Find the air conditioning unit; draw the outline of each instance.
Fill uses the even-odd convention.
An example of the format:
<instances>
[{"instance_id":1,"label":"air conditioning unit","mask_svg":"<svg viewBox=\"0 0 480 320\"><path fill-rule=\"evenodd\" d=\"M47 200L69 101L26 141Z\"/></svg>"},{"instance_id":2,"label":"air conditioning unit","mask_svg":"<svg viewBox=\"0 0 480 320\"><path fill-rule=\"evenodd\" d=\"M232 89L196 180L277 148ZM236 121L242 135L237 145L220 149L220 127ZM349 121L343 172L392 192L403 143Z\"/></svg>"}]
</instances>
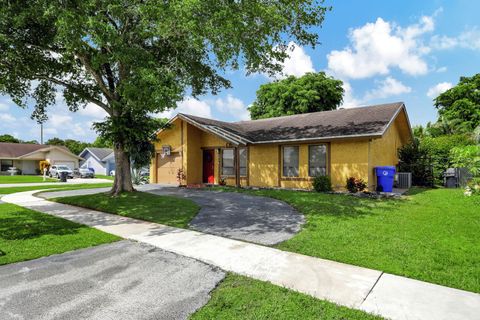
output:
<instances>
[{"instance_id":1,"label":"air conditioning unit","mask_svg":"<svg viewBox=\"0 0 480 320\"><path fill-rule=\"evenodd\" d=\"M407 189L411 188L412 184L412 173L408 172L398 172L397 175L397 188L403 189Z\"/></svg>"}]
</instances>

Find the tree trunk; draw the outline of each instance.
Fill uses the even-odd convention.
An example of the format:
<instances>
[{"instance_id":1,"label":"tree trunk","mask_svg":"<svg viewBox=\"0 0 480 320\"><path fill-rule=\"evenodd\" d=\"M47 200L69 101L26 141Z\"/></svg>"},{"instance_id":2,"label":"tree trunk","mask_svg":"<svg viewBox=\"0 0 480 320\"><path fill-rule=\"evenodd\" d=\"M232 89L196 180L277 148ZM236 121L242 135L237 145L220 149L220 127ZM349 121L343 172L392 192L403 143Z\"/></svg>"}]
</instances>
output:
<instances>
[{"instance_id":1,"label":"tree trunk","mask_svg":"<svg viewBox=\"0 0 480 320\"><path fill-rule=\"evenodd\" d=\"M116 163L114 184L110 193L115 196L122 192L131 192L136 190L133 187L131 173L130 164L130 160L121 143L115 143L114 147L115 165Z\"/></svg>"}]
</instances>

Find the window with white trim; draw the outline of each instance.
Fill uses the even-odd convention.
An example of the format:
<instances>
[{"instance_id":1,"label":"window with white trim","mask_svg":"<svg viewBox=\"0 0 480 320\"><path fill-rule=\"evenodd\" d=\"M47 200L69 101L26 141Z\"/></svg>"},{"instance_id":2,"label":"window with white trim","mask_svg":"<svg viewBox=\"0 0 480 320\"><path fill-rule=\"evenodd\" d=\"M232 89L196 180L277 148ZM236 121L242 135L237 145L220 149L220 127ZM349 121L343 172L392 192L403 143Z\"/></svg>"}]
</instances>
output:
<instances>
[{"instance_id":1,"label":"window with white trim","mask_svg":"<svg viewBox=\"0 0 480 320\"><path fill-rule=\"evenodd\" d=\"M225 176L232 176L235 174L234 163L234 149L223 149L222 152L222 163L221 174Z\"/></svg>"},{"instance_id":2,"label":"window with white trim","mask_svg":"<svg viewBox=\"0 0 480 320\"><path fill-rule=\"evenodd\" d=\"M327 174L327 145L309 145L309 176L312 177L318 176L322 176Z\"/></svg>"},{"instance_id":3,"label":"window with white trim","mask_svg":"<svg viewBox=\"0 0 480 320\"><path fill-rule=\"evenodd\" d=\"M297 146L284 146L283 149L283 176L286 177L298 177L299 175L299 147Z\"/></svg>"}]
</instances>

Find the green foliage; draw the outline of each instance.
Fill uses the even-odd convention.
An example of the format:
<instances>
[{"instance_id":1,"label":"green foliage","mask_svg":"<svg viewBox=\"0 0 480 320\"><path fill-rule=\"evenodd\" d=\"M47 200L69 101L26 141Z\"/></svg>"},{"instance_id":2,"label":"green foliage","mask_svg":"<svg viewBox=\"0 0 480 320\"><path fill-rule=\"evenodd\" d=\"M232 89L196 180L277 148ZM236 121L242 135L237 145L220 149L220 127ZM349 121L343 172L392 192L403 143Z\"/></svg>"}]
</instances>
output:
<instances>
[{"instance_id":1,"label":"green foliage","mask_svg":"<svg viewBox=\"0 0 480 320\"><path fill-rule=\"evenodd\" d=\"M420 144L418 140L414 140L398 149L399 162L398 167L399 172L408 172L412 173L412 184L416 186L434 186L433 167L432 160L428 149L422 144Z\"/></svg>"},{"instance_id":2,"label":"green foliage","mask_svg":"<svg viewBox=\"0 0 480 320\"><path fill-rule=\"evenodd\" d=\"M20 143L20 140L16 138L11 135L7 134L2 134L4 135L0 135L0 142L16 143Z\"/></svg>"},{"instance_id":3,"label":"green foliage","mask_svg":"<svg viewBox=\"0 0 480 320\"><path fill-rule=\"evenodd\" d=\"M456 147L452 148L450 152L451 162L455 167L466 168L475 176L480 176L480 145L467 145L469 146Z\"/></svg>"},{"instance_id":4,"label":"green foliage","mask_svg":"<svg viewBox=\"0 0 480 320\"><path fill-rule=\"evenodd\" d=\"M35 140L26 141L22 140L16 138L11 135L7 134L2 134L4 135L0 135L0 142L13 143L20 143L33 144L37 144L39 143Z\"/></svg>"},{"instance_id":5,"label":"green foliage","mask_svg":"<svg viewBox=\"0 0 480 320\"><path fill-rule=\"evenodd\" d=\"M91 146L91 144L89 143L78 141L73 139L69 139L63 140L57 137L55 137L46 141L46 144L49 145L64 146L68 148L72 153L77 155L81 153L85 148Z\"/></svg>"},{"instance_id":6,"label":"green foliage","mask_svg":"<svg viewBox=\"0 0 480 320\"><path fill-rule=\"evenodd\" d=\"M40 122L47 120L48 107L55 103L57 93L61 93L69 109L75 111L89 103L96 104L108 113L107 119L95 126L101 135L114 142L115 151L122 156L123 165L129 153L134 159L138 141L150 136L152 127L152 115L173 107L187 94L196 96L210 92L215 94L231 84L223 75L226 69L245 69L247 73L258 72L274 73L281 69L281 64L288 55L288 43L293 40L299 45L317 45L319 35L311 28L321 25L327 8L321 5L323 1L302 0L280 1L229 1L220 3L213 1L168 1L158 0L136 1L61 0L15 1L1 0L0 5L0 54L2 58L0 65L0 94L9 95L16 104L25 108L28 100L34 102L33 118ZM128 174L121 166L116 169L119 190L130 189L125 180Z\"/></svg>"},{"instance_id":7,"label":"green foliage","mask_svg":"<svg viewBox=\"0 0 480 320\"><path fill-rule=\"evenodd\" d=\"M360 192L364 191L366 189L367 185L363 179L358 179L354 177L350 177L346 179L346 188L349 192L353 193Z\"/></svg>"},{"instance_id":8,"label":"green foliage","mask_svg":"<svg viewBox=\"0 0 480 320\"><path fill-rule=\"evenodd\" d=\"M475 143L468 136L463 134L457 134L455 135L446 135L435 137L425 137L420 143L423 149L425 149L431 161L435 183L440 184L443 182L443 174L445 170L453 165L450 152L454 147L458 147L471 145Z\"/></svg>"},{"instance_id":9,"label":"green foliage","mask_svg":"<svg viewBox=\"0 0 480 320\"><path fill-rule=\"evenodd\" d=\"M454 122L454 127L456 127L456 132L471 132L480 125L480 74L477 74L471 77L461 77L459 83L454 87L439 95L435 100L435 105L439 112L441 118L441 122Z\"/></svg>"},{"instance_id":10,"label":"green foliage","mask_svg":"<svg viewBox=\"0 0 480 320\"><path fill-rule=\"evenodd\" d=\"M291 76L285 79L261 85L257 93L257 97L253 104L249 107L250 114L252 119L266 118L305 113L320 111L334 110L340 105L343 100L343 96L344 90L342 86L342 81L326 76L323 71L318 73L308 73L301 77Z\"/></svg>"},{"instance_id":11,"label":"green foliage","mask_svg":"<svg viewBox=\"0 0 480 320\"><path fill-rule=\"evenodd\" d=\"M313 187L314 190L318 192L327 192L332 191L331 181L329 176L316 176L313 181L312 183Z\"/></svg>"}]
</instances>

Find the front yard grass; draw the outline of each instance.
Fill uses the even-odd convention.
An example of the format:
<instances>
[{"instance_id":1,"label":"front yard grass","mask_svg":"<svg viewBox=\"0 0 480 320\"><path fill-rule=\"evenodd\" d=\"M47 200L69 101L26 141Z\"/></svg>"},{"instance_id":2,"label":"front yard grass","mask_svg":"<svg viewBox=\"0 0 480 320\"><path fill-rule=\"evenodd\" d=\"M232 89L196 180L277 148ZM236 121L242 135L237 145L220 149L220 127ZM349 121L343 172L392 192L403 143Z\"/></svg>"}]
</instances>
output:
<instances>
[{"instance_id":1,"label":"front yard grass","mask_svg":"<svg viewBox=\"0 0 480 320\"><path fill-rule=\"evenodd\" d=\"M265 282L234 274L228 274L216 289L212 292L212 296L208 303L191 316L192 320L211 319L324 319L361 319L365 320L382 319L382 318L368 314L364 312L343 307L337 305L326 301L316 299L312 297Z\"/></svg>"},{"instance_id":2,"label":"front yard grass","mask_svg":"<svg viewBox=\"0 0 480 320\"><path fill-rule=\"evenodd\" d=\"M0 175L0 184L4 184L23 183L37 183L44 182L43 180L43 176L18 175L10 176L11 175L6 176ZM45 182L58 182L58 180L56 179L49 178L47 177Z\"/></svg>"},{"instance_id":3,"label":"front yard grass","mask_svg":"<svg viewBox=\"0 0 480 320\"><path fill-rule=\"evenodd\" d=\"M24 208L11 204L0 204L0 265L34 259L45 256L116 241L121 239L115 236L89 227L56 217Z\"/></svg>"},{"instance_id":4,"label":"front yard grass","mask_svg":"<svg viewBox=\"0 0 480 320\"><path fill-rule=\"evenodd\" d=\"M75 184L65 185L61 183L55 184L51 184L39 186L17 187L0 187L0 195L4 195L9 194L20 192L36 190L52 189L52 191L62 191L71 190L84 189L97 188L110 187L113 185L110 183L105 183L83 184Z\"/></svg>"},{"instance_id":5,"label":"front yard grass","mask_svg":"<svg viewBox=\"0 0 480 320\"><path fill-rule=\"evenodd\" d=\"M309 192L278 190L240 190L229 187L222 190L246 192L250 194L270 197L285 201L305 215L307 221L301 232L291 239L276 246L280 249L365 267L438 284L480 293L480 197L465 197L460 189L412 189L408 198L404 200L381 199L377 200L360 198L344 195L324 194Z\"/></svg>"},{"instance_id":6,"label":"front yard grass","mask_svg":"<svg viewBox=\"0 0 480 320\"><path fill-rule=\"evenodd\" d=\"M188 228L188 224L191 220L198 212L200 207L191 200L173 197L156 195L137 191L130 193L123 193L116 197L113 197L105 193L57 198L50 200L72 205L138 219L181 228Z\"/></svg>"}]
</instances>

